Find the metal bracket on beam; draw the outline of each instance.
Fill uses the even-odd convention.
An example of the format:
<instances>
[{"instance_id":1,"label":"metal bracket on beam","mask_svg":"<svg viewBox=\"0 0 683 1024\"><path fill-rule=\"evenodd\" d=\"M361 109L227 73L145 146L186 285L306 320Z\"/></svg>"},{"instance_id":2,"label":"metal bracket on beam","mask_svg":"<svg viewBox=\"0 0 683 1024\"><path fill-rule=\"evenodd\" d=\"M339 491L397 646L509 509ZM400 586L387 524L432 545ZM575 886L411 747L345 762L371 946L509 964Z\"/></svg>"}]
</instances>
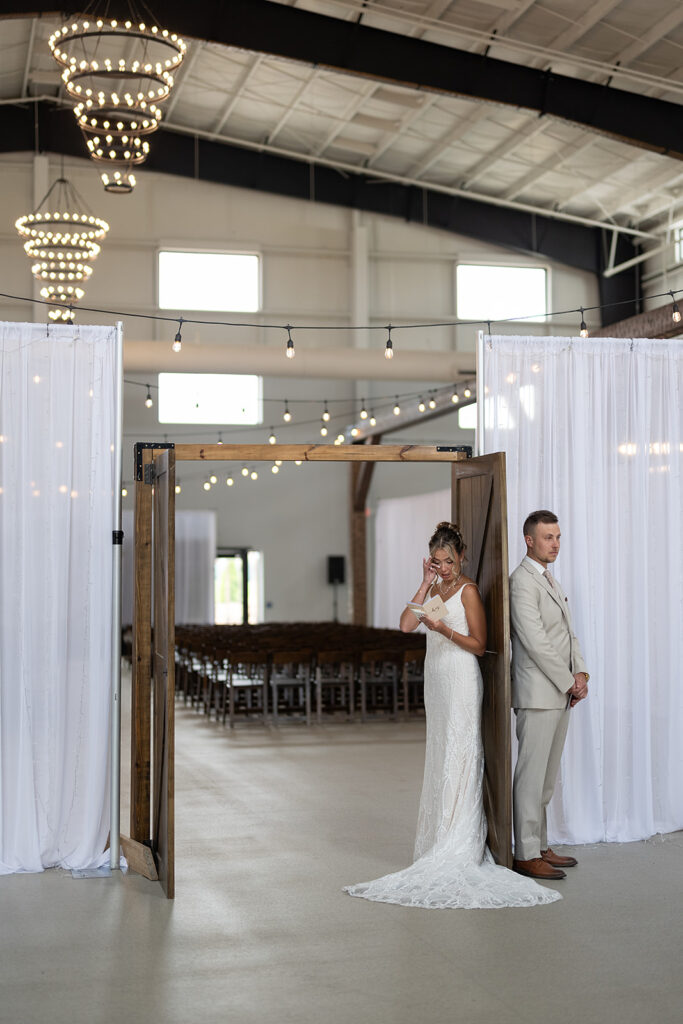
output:
<instances>
[{"instance_id":1,"label":"metal bracket on beam","mask_svg":"<svg viewBox=\"0 0 683 1024\"><path fill-rule=\"evenodd\" d=\"M143 479L143 451L152 449L163 450L175 449L175 444L167 442L136 442L134 446L135 470L135 480L139 482L151 483L151 480Z\"/></svg>"}]
</instances>

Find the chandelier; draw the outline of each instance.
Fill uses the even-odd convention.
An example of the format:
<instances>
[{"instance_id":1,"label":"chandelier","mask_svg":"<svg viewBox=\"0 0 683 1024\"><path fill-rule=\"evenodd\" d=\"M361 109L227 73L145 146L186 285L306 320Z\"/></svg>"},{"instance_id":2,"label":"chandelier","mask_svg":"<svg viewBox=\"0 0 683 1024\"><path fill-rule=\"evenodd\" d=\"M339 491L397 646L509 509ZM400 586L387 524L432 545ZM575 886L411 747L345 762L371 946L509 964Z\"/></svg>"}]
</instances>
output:
<instances>
[{"instance_id":1,"label":"chandelier","mask_svg":"<svg viewBox=\"0 0 683 1024\"><path fill-rule=\"evenodd\" d=\"M49 303L59 304L49 310L48 315L53 321L73 322L73 306L82 299L84 292L82 285L88 281L93 271L92 263L101 251L100 243L110 229L107 222L84 211L85 204L73 186L61 176L53 184L35 211L16 219L15 228L24 240L24 251L34 262L31 269L34 277L44 284L39 295ZM51 213L47 207L48 199L57 188L55 208Z\"/></svg>"},{"instance_id":2,"label":"chandelier","mask_svg":"<svg viewBox=\"0 0 683 1024\"><path fill-rule=\"evenodd\" d=\"M148 136L157 131L162 115L159 104L168 98L174 85L174 73L183 61L187 50L184 40L176 34L153 25L113 19L79 20L75 18L55 31L49 39L49 46L56 61L63 67L62 78L67 93L75 102L74 112L92 159L101 166L101 178L106 192L130 193L137 182L133 170L145 161L149 152Z\"/></svg>"}]
</instances>

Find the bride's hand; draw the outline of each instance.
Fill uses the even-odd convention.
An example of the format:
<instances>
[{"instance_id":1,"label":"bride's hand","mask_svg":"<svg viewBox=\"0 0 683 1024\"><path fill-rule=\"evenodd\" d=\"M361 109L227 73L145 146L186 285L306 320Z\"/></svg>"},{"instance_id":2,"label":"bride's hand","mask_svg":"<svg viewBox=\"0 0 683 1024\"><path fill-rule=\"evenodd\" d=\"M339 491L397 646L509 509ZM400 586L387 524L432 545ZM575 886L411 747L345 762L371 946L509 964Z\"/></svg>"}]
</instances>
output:
<instances>
[{"instance_id":1,"label":"bride's hand","mask_svg":"<svg viewBox=\"0 0 683 1024\"><path fill-rule=\"evenodd\" d=\"M423 559L423 583L424 583L430 586L434 583L437 577L437 573L433 565L430 557Z\"/></svg>"},{"instance_id":2,"label":"bride's hand","mask_svg":"<svg viewBox=\"0 0 683 1024\"><path fill-rule=\"evenodd\" d=\"M430 631L440 631L439 627L440 625L440 620L434 620L428 616L424 615L420 617L420 622L424 624Z\"/></svg>"}]
</instances>

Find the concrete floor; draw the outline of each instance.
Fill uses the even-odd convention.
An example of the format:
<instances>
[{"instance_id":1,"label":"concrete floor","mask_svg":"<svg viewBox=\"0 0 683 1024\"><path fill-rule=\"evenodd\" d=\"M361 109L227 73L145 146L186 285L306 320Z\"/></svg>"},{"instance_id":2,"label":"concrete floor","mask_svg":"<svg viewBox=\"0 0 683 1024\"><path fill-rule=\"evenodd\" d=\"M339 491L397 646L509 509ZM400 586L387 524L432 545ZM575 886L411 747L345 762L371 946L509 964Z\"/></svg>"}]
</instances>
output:
<instances>
[{"instance_id":1,"label":"concrete floor","mask_svg":"<svg viewBox=\"0 0 683 1024\"><path fill-rule=\"evenodd\" d=\"M77 881L64 871L0 878L0 1021L4 1024L109 1024L117 1022L276 1024L454 1024L594 1024L679 1023L683 1018L683 833L634 844L578 848L580 865L560 884L564 900L546 907L496 911L428 911L371 903L345 896L340 887L402 867L410 861L422 766L424 732L421 723L282 727L278 732L242 725L233 734L181 707L177 715L176 810L176 900L166 901L159 886L132 874Z\"/></svg>"}]
</instances>

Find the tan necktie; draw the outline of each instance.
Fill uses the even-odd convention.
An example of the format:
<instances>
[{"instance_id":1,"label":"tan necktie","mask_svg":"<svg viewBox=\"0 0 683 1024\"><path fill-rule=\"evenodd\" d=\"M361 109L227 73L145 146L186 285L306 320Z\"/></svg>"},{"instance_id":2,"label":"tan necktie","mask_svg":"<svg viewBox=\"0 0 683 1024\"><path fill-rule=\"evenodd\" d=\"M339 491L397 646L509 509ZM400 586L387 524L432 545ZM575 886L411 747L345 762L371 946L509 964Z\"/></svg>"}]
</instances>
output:
<instances>
[{"instance_id":1,"label":"tan necktie","mask_svg":"<svg viewBox=\"0 0 683 1024\"><path fill-rule=\"evenodd\" d=\"M546 569L542 574L547 581L550 585L553 591L557 594L556 584L550 572Z\"/></svg>"}]
</instances>

